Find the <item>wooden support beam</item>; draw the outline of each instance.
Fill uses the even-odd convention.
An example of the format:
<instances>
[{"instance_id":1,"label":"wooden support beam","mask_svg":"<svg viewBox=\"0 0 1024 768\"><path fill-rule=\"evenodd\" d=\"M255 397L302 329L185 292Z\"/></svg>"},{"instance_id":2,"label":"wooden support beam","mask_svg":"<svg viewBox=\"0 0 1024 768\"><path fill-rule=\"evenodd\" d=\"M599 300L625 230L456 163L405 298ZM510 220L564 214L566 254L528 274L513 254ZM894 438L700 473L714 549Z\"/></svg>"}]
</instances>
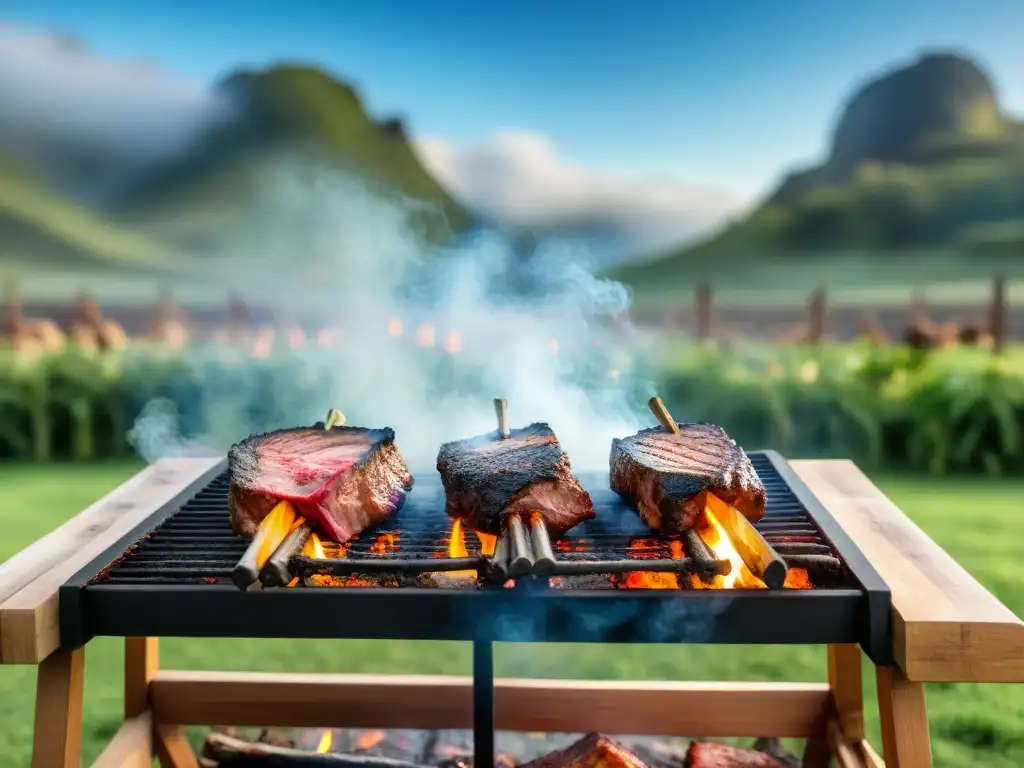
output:
<instances>
[{"instance_id":1,"label":"wooden support beam","mask_svg":"<svg viewBox=\"0 0 1024 768\"><path fill-rule=\"evenodd\" d=\"M876 667L876 674L884 760L887 768L932 768L932 757L923 683L909 682L898 668Z\"/></svg>"},{"instance_id":2,"label":"wooden support beam","mask_svg":"<svg viewBox=\"0 0 1024 768\"><path fill-rule=\"evenodd\" d=\"M38 668L33 749L31 768L79 768L82 736L84 668L84 649L78 649L71 651L59 650L41 662Z\"/></svg>"},{"instance_id":3,"label":"wooden support beam","mask_svg":"<svg viewBox=\"0 0 1024 768\"><path fill-rule=\"evenodd\" d=\"M828 650L828 676L834 704L842 734L849 741L858 741L865 738L863 706L862 663L860 646L854 644L848 645L829 645Z\"/></svg>"},{"instance_id":4,"label":"wooden support beam","mask_svg":"<svg viewBox=\"0 0 1024 768\"><path fill-rule=\"evenodd\" d=\"M152 717L148 711L138 716L126 720L103 751L90 768L152 768L153 761L152 738Z\"/></svg>"},{"instance_id":5,"label":"wooden support beam","mask_svg":"<svg viewBox=\"0 0 1024 768\"><path fill-rule=\"evenodd\" d=\"M831 700L827 684L609 682L529 679L500 679L495 681L495 727L499 730L561 732L598 731L656 735L687 734L696 737L806 737ZM472 727L472 682L470 678L439 676L308 675L179 671L160 671L151 683L154 718L158 724L205 724L298 727L346 727L432 729L456 729Z\"/></svg>"},{"instance_id":6,"label":"wooden support beam","mask_svg":"<svg viewBox=\"0 0 1024 768\"><path fill-rule=\"evenodd\" d=\"M141 714L149 709L149 684L159 668L159 639L154 637L127 637L125 641L125 719L131 718Z\"/></svg>"},{"instance_id":7,"label":"wooden support beam","mask_svg":"<svg viewBox=\"0 0 1024 768\"><path fill-rule=\"evenodd\" d=\"M183 731L180 727L172 725L157 725L155 729L155 750L160 762L161 768L198 768L198 761Z\"/></svg>"}]
</instances>

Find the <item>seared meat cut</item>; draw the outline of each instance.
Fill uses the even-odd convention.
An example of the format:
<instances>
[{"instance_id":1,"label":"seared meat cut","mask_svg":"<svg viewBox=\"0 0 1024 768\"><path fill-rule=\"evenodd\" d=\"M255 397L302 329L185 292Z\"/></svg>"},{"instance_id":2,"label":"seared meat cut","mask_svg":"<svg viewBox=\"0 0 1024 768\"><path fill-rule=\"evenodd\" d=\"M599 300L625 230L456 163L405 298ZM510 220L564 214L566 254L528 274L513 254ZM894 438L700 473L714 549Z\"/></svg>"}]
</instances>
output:
<instances>
[{"instance_id":1,"label":"seared meat cut","mask_svg":"<svg viewBox=\"0 0 1024 768\"><path fill-rule=\"evenodd\" d=\"M677 535L694 526L703 510L703 492L710 492L735 508L753 523L765 514L766 491L747 455L719 426L704 424L681 424L679 433L674 434L660 426L643 430L632 436L612 441L610 461L610 487L631 504L650 527L666 535Z\"/></svg>"},{"instance_id":2,"label":"seared meat cut","mask_svg":"<svg viewBox=\"0 0 1024 768\"><path fill-rule=\"evenodd\" d=\"M495 433L443 444L438 452L437 465L446 494L446 510L450 516L461 519L474 530L494 535L500 534L505 516L518 515L527 520L535 511L545 519L550 536L557 537L580 522L596 517L591 498L572 473L569 461L548 423L534 423L524 428L511 430L508 438L503 439Z\"/></svg>"},{"instance_id":3,"label":"seared meat cut","mask_svg":"<svg viewBox=\"0 0 1024 768\"><path fill-rule=\"evenodd\" d=\"M625 745L607 736L595 733L590 733L564 749L550 753L525 764L522 768L646 768L644 762L631 750Z\"/></svg>"},{"instance_id":4,"label":"seared meat cut","mask_svg":"<svg viewBox=\"0 0 1024 768\"><path fill-rule=\"evenodd\" d=\"M229 452L230 489L229 507L232 529L241 534L254 535L261 521L280 500L289 500L314 528L329 539L342 543L385 519L402 506L413 480L394 442L394 432L391 428L371 429L344 426L327 430L320 424L313 427L287 429L250 437L232 446Z\"/></svg>"},{"instance_id":5,"label":"seared meat cut","mask_svg":"<svg viewBox=\"0 0 1024 768\"><path fill-rule=\"evenodd\" d=\"M687 752L687 765L691 768L785 768L785 764L769 754L754 750L742 748L716 742L693 742Z\"/></svg>"}]
</instances>

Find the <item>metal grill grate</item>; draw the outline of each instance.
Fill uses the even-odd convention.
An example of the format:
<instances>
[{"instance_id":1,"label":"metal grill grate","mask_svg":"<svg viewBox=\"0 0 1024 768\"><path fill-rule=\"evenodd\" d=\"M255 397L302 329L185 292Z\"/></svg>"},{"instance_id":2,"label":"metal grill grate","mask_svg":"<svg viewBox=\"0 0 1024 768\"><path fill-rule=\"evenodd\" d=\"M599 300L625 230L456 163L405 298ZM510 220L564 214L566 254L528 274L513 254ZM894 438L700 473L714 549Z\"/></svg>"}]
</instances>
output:
<instances>
[{"instance_id":1,"label":"metal grill grate","mask_svg":"<svg viewBox=\"0 0 1024 768\"><path fill-rule=\"evenodd\" d=\"M217 476L180 507L165 505L67 581L60 590L60 622L63 647L76 649L95 636L370 638L535 642L687 643L860 643L876 663L891 663L890 595L887 587L862 554L779 455L768 452L750 455L769 492L768 512L757 527L777 548L795 547L793 558L823 556L841 564L839 578L826 589L610 589L585 583L580 587L554 588L543 578L516 579L516 588L454 588L403 583L389 588L283 588L241 591L229 576L248 543L230 530L227 512L227 476ZM346 557L363 562L447 557L450 526L439 481L421 477L402 510L386 524L359 537ZM573 530L557 552L559 561L596 555L602 560L652 556L663 558L662 544L607 486L607 477L580 477L593 496L599 517ZM480 550L471 533L465 545L471 555Z\"/></svg>"},{"instance_id":2,"label":"metal grill grate","mask_svg":"<svg viewBox=\"0 0 1024 768\"><path fill-rule=\"evenodd\" d=\"M230 583L230 574L249 542L230 529L227 510L228 476L225 472L126 552L121 559L99 574L93 583L122 584L163 584ZM444 494L438 478L418 480L401 511L348 544L347 561L385 561L389 559L437 559L447 557L451 520L444 512ZM636 514L607 487L607 477L585 475L580 478L592 495L598 516L574 528L556 546L557 559L567 561L669 558L668 542L654 536ZM768 502L766 514L755 527L782 556L799 564L800 556L837 555L803 505L766 455L754 454L750 457L767 490ZM473 532L466 532L464 542L469 555L479 555L480 545ZM845 574L830 586L844 586Z\"/></svg>"}]
</instances>

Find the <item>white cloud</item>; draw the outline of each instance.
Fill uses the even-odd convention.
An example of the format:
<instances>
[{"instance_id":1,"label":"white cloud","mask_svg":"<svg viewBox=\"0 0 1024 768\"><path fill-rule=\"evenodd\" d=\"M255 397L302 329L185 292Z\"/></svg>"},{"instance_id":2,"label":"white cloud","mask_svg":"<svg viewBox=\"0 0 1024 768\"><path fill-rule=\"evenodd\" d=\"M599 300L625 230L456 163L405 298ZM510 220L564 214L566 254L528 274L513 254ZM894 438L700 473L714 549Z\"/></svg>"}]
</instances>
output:
<instances>
[{"instance_id":1,"label":"white cloud","mask_svg":"<svg viewBox=\"0 0 1024 768\"><path fill-rule=\"evenodd\" d=\"M67 152L94 159L110 155L125 163L145 162L182 149L220 108L213 94L203 85L190 83L147 63L112 60L94 52L74 38L0 23L0 138L5 146L43 160L47 151Z\"/></svg>"},{"instance_id":2,"label":"white cloud","mask_svg":"<svg viewBox=\"0 0 1024 768\"><path fill-rule=\"evenodd\" d=\"M646 178L613 173L571 163L560 157L551 142L541 134L505 128L492 134L480 146L461 148L436 138L417 138L416 147L423 162L454 194L489 217L514 225L558 229L563 228L592 227L615 233L622 249L659 249L706 231L736 209L739 201L723 192L666 178Z\"/></svg>"}]
</instances>

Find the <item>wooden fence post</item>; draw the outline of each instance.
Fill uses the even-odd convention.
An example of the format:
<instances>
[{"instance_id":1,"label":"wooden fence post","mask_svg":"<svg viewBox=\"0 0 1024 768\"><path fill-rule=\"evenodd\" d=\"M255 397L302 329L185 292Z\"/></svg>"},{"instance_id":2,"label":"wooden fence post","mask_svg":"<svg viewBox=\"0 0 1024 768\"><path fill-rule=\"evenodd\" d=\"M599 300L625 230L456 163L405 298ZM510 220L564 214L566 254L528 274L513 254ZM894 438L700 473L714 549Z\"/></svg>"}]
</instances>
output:
<instances>
[{"instance_id":1,"label":"wooden fence post","mask_svg":"<svg viewBox=\"0 0 1024 768\"><path fill-rule=\"evenodd\" d=\"M809 304L808 332L807 339L809 343L819 343L823 341L827 333L827 293L823 287L817 289L812 295Z\"/></svg>"},{"instance_id":2,"label":"wooden fence post","mask_svg":"<svg viewBox=\"0 0 1024 768\"><path fill-rule=\"evenodd\" d=\"M993 347L993 353L1000 354L1005 349L1007 330L1007 305L1005 279L1002 275L994 277L989 319L989 331L992 337Z\"/></svg>"},{"instance_id":3,"label":"wooden fence post","mask_svg":"<svg viewBox=\"0 0 1024 768\"><path fill-rule=\"evenodd\" d=\"M709 283L702 283L697 286L696 297L696 337L702 341L711 339L713 335L713 316L712 291Z\"/></svg>"}]
</instances>

